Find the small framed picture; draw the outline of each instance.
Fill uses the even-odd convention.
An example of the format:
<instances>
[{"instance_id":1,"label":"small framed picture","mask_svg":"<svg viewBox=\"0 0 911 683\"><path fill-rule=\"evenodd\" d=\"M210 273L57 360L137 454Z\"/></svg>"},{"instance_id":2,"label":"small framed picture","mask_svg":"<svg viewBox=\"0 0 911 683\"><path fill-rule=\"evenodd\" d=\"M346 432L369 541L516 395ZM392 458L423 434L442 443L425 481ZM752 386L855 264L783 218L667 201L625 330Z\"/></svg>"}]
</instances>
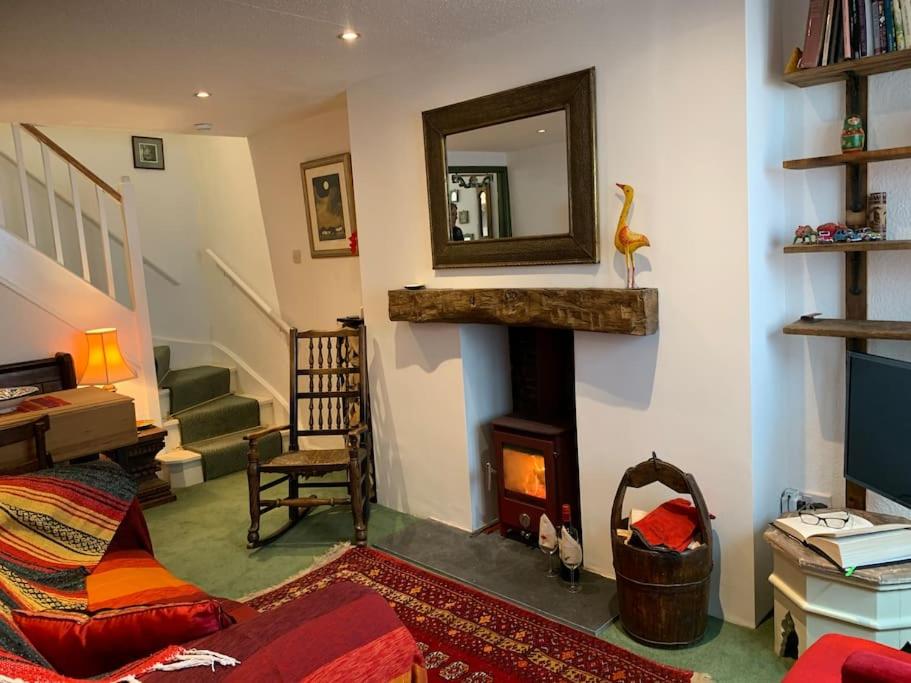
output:
<instances>
[{"instance_id":1,"label":"small framed picture","mask_svg":"<svg viewBox=\"0 0 911 683\"><path fill-rule=\"evenodd\" d=\"M143 169L164 170L165 166L163 148L163 140L160 138L136 136L132 136L133 158L134 168Z\"/></svg>"},{"instance_id":2,"label":"small framed picture","mask_svg":"<svg viewBox=\"0 0 911 683\"><path fill-rule=\"evenodd\" d=\"M357 254L352 250L350 239L356 230L351 163L350 154L347 153L306 162L300 165L311 252L313 258L352 256Z\"/></svg>"}]
</instances>

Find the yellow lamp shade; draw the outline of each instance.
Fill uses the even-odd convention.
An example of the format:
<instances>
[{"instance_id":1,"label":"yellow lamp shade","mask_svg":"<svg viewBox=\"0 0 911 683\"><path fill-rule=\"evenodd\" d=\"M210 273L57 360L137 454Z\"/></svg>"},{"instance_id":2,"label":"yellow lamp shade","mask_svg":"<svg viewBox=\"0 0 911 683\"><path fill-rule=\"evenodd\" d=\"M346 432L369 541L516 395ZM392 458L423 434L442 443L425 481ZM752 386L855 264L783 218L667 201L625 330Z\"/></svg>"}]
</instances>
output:
<instances>
[{"instance_id":1,"label":"yellow lamp shade","mask_svg":"<svg viewBox=\"0 0 911 683\"><path fill-rule=\"evenodd\" d=\"M116 328L102 328L85 331L88 348L87 363L81 375L80 384L102 385L112 388L113 383L135 378L136 374L129 366L123 357L118 340Z\"/></svg>"}]
</instances>

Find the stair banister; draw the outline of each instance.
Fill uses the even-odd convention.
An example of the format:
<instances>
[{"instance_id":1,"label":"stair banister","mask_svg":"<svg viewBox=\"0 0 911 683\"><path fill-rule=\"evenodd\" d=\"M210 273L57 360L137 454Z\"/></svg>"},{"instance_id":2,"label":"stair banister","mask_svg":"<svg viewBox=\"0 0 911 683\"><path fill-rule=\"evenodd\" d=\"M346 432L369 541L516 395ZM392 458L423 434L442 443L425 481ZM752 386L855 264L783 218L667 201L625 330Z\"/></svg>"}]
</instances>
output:
<instances>
[{"instance_id":1,"label":"stair banister","mask_svg":"<svg viewBox=\"0 0 911 683\"><path fill-rule=\"evenodd\" d=\"M32 208L30 200L28 184L28 177L22 144L20 124L12 124L12 134L19 177L20 190L22 198L25 221L28 241L33 247L37 246L37 242Z\"/></svg>"},{"instance_id":2,"label":"stair banister","mask_svg":"<svg viewBox=\"0 0 911 683\"><path fill-rule=\"evenodd\" d=\"M141 341L140 347L142 355L140 361L143 366L143 375L147 377L156 377L153 343L149 307L144 274L139 225L134 188L128 176L122 176L121 181L123 221L124 227L124 249L126 256L127 281L130 287L136 317L137 331ZM150 418L159 425L161 418L157 383L147 382L146 389Z\"/></svg>"},{"instance_id":3,"label":"stair banister","mask_svg":"<svg viewBox=\"0 0 911 683\"><path fill-rule=\"evenodd\" d=\"M272 307L226 263L210 248L205 248L205 252L232 283L240 289L270 320L281 332L289 333L291 326L277 315Z\"/></svg>"}]
</instances>

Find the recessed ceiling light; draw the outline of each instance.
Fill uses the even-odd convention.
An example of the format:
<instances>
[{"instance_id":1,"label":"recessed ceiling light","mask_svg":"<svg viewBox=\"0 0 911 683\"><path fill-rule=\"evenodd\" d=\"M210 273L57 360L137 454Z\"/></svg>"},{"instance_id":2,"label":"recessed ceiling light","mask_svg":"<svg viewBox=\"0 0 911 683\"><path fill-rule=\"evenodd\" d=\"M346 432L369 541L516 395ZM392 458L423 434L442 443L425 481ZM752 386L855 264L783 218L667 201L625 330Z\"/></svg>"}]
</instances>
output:
<instances>
[{"instance_id":1,"label":"recessed ceiling light","mask_svg":"<svg viewBox=\"0 0 911 683\"><path fill-rule=\"evenodd\" d=\"M199 90L201 91L196 91L194 94L195 97L203 99L208 98L212 95L211 94L210 92L203 90Z\"/></svg>"},{"instance_id":2,"label":"recessed ceiling light","mask_svg":"<svg viewBox=\"0 0 911 683\"><path fill-rule=\"evenodd\" d=\"M341 40L348 42L352 42L360 38L360 33L350 29L348 29L336 36Z\"/></svg>"},{"instance_id":3,"label":"recessed ceiling light","mask_svg":"<svg viewBox=\"0 0 911 683\"><path fill-rule=\"evenodd\" d=\"M537 132L538 134L542 134L546 132L546 129L542 128L540 129L538 129Z\"/></svg>"},{"instance_id":4,"label":"recessed ceiling light","mask_svg":"<svg viewBox=\"0 0 911 683\"><path fill-rule=\"evenodd\" d=\"M194 128L199 131L209 131L213 128L213 124L208 122L202 122L194 124Z\"/></svg>"}]
</instances>

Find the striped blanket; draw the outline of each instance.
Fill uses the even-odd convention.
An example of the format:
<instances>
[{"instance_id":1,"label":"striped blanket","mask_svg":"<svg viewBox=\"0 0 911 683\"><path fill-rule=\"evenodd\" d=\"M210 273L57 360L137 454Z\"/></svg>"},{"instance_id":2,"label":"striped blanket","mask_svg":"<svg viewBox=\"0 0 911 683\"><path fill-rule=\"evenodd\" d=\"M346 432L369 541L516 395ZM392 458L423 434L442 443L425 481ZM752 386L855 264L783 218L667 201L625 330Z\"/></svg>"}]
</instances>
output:
<instances>
[{"instance_id":1,"label":"striped blanket","mask_svg":"<svg viewBox=\"0 0 911 683\"><path fill-rule=\"evenodd\" d=\"M11 619L11 611L16 609L37 610L47 609L85 611L87 607L86 576L100 561L125 515L137 491L133 480L116 464L101 461L77 466L62 466L32 474L0 477L0 661L28 661L44 666L49 666L19 632Z\"/></svg>"}]
</instances>

